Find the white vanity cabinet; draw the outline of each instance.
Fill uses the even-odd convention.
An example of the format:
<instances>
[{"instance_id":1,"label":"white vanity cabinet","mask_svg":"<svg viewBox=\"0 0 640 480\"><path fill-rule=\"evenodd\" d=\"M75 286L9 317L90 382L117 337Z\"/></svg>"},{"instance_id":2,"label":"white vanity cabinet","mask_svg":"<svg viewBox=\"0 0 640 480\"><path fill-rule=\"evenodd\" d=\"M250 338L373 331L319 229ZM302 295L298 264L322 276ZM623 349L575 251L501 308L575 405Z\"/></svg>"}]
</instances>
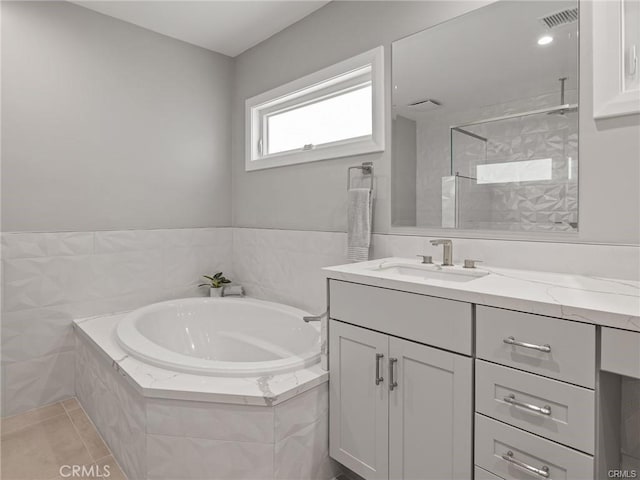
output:
<instances>
[{"instance_id":1,"label":"white vanity cabinet","mask_svg":"<svg viewBox=\"0 0 640 480\"><path fill-rule=\"evenodd\" d=\"M337 267L329 281L330 455L367 480L523 480L528 479L597 480L611 478L637 478L637 425L628 419L640 412L636 399L640 369L640 332L602 325L596 311L578 315L567 309L556 310L566 318L544 315L523 300L522 304L507 303L524 311L484 304L493 301L489 289L486 296L462 295L460 289L425 286L417 282L384 281L371 276L372 264ZM366 274L347 274L346 270L368 269ZM602 310L602 320L610 320L612 313Z\"/></svg>"},{"instance_id":2,"label":"white vanity cabinet","mask_svg":"<svg viewBox=\"0 0 640 480\"><path fill-rule=\"evenodd\" d=\"M330 453L332 457L366 479L421 480L472 479L473 371L472 359L468 356L426 345L431 331L433 344L443 343L467 351L472 332L471 304L342 282L331 281L330 289L329 361L330 365ZM462 330L457 337L441 334L453 330ZM399 337L420 338L420 343Z\"/></svg>"}]
</instances>

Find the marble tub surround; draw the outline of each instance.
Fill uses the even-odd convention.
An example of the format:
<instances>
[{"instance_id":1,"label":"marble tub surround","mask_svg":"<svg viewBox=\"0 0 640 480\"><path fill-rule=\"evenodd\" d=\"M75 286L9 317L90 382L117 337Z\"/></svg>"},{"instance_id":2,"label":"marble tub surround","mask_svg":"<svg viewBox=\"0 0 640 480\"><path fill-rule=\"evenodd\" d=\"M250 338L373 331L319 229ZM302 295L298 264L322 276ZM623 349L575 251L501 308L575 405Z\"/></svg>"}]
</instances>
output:
<instances>
[{"instance_id":1,"label":"marble tub surround","mask_svg":"<svg viewBox=\"0 0 640 480\"><path fill-rule=\"evenodd\" d=\"M275 405L244 404L245 397L238 396L234 399L237 403L146 397L131 384L132 378L119 367L122 363L109 362L105 351L101 351L83 334L78 334L77 386L78 397L130 479L166 479L275 480L328 480L337 474L337 466L328 456L328 390L326 381L313 385L302 393L286 399L280 397ZM160 389L169 379L160 379L156 382ZM153 389L157 385L152 377L148 377ZM156 371L139 374L156 375ZM229 395L217 399L231 400ZM106 350L113 352L111 344ZM197 400L204 398L192 395Z\"/></svg>"},{"instance_id":2,"label":"marble tub surround","mask_svg":"<svg viewBox=\"0 0 640 480\"><path fill-rule=\"evenodd\" d=\"M115 314L75 320L75 328L80 346L84 343L94 349L106 365L110 365L129 386L142 397L214 402L247 405L273 406L327 381L328 374L319 363L307 368L275 375L269 374L253 377L220 377L182 373L153 366L138 360L127 354L119 345L114 334L117 323L127 314Z\"/></svg>"},{"instance_id":3,"label":"marble tub surround","mask_svg":"<svg viewBox=\"0 0 640 480\"><path fill-rule=\"evenodd\" d=\"M489 267L481 267L477 271L486 271L488 275L465 282L455 282L443 280L410 278L403 276L395 276L377 269L384 262L418 263L416 259L392 258L325 268L327 278L376 286L502 308L636 331L640 331L640 282L573 275Z\"/></svg>"},{"instance_id":4,"label":"marble tub surround","mask_svg":"<svg viewBox=\"0 0 640 480\"><path fill-rule=\"evenodd\" d=\"M2 318L2 415L10 415L63 399L74 395L74 343L71 325L74 318L128 310L157 301L205 294L197 286L202 273L222 270L232 276L231 251L232 232L230 228L181 229L43 233L2 233L3 289Z\"/></svg>"}]
</instances>

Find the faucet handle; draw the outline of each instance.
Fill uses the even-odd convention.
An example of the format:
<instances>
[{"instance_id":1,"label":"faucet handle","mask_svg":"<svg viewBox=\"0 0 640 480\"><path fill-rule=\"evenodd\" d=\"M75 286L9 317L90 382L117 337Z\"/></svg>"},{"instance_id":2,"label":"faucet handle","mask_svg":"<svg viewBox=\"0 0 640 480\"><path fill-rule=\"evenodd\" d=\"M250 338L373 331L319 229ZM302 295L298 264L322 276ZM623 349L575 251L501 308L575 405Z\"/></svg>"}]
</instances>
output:
<instances>
[{"instance_id":1,"label":"faucet handle","mask_svg":"<svg viewBox=\"0 0 640 480\"><path fill-rule=\"evenodd\" d=\"M481 260L465 259L464 262L463 268L476 268L476 263L482 263L482 261Z\"/></svg>"},{"instance_id":2,"label":"faucet handle","mask_svg":"<svg viewBox=\"0 0 640 480\"><path fill-rule=\"evenodd\" d=\"M431 255L417 255L417 258L422 261L420 262L423 264L431 264L433 263Z\"/></svg>"}]
</instances>

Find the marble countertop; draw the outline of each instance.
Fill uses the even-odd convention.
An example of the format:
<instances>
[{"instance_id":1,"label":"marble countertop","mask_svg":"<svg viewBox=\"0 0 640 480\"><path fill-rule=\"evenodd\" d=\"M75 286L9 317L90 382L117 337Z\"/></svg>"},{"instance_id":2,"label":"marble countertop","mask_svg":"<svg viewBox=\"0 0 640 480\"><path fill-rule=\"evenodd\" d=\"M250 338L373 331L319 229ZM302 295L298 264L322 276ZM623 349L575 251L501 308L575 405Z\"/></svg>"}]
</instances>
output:
<instances>
[{"instance_id":1,"label":"marble countertop","mask_svg":"<svg viewBox=\"0 0 640 480\"><path fill-rule=\"evenodd\" d=\"M203 401L249 405L273 406L314 387L328 380L328 372L322 369L320 363L308 368L274 375L265 375L258 377L219 377L182 373L156 367L138 360L127 353L119 346L115 338L115 327L120 320L127 312L74 320L74 330L91 343L112 367L116 369L140 394L146 397L182 400Z\"/></svg>"},{"instance_id":2,"label":"marble countertop","mask_svg":"<svg viewBox=\"0 0 640 480\"><path fill-rule=\"evenodd\" d=\"M486 267L481 267L476 270L490 272L486 276L463 282L416 278L390 274L374 269L384 262L398 262L417 263L415 259L387 258L370 261L324 268L326 278L410 292L478 304L503 308L594 324L636 331L640 331L640 282L565 274Z\"/></svg>"}]
</instances>

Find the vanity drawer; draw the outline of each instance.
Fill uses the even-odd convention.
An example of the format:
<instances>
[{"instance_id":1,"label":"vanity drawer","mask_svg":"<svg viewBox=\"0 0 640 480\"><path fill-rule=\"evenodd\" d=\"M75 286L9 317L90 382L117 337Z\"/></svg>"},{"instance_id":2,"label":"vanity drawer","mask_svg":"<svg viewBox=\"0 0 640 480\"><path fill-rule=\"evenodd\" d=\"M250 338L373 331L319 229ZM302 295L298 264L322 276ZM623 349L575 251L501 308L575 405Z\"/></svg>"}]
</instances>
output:
<instances>
[{"instance_id":1,"label":"vanity drawer","mask_svg":"<svg viewBox=\"0 0 640 480\"><path fill-rule=\"evenodd\" d=\"M472 353L472 311L471 304L457 301L340 281L330 280L330 314L331 318L414 341L468 355Z\"/></svg>"},{"instance_id":2,"label":"vanity drawer","mask_svg":"<svg viewBox=\"0 0 640 480\"><path fill-rule=\"evenodd\" d=\"M596 368L595 355L595 326L549 317L484 306L476 306L476 357L494 362L594 389ZM513 344L520 341L526 345Z\"/></svg>"},{"instance_id":3,"label":"vanity drawer","mask_svg":"<svg viewBox=\"0 0 640 480\"><path fill-rule=\"evenodd\" d=\"M593 457L526 432L480 415L476 413L475 454L475 463L480 467L499 476L506 480L515 479L542 479L547 478L555 480L585 480L594 478L594 464ZM547 473L543 470L548 469Z\"/></svg>"},{"instance_id":4,"label":"vanity drawer","mask_svg":"<svg viewBox=\"0 0 640 480\"><path fill-rule=\"evenodd\" d=\"M480 413L560 443L568 445L593 455L595 438L595 403L594 391L506 367L476 360L476 410ZM543 411L534 411L539 407ZM520 402L519 406L512 402Z\"/></svg>"}]
</instances>

